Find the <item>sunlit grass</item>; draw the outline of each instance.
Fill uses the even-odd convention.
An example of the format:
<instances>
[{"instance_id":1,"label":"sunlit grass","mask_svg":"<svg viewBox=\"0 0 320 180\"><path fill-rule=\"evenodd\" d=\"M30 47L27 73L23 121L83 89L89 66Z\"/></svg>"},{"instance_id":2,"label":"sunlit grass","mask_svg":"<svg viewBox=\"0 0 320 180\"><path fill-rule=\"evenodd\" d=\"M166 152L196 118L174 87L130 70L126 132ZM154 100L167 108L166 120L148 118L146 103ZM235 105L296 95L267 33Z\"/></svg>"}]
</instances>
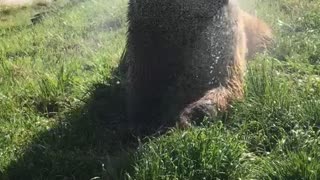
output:
<instances>
[{"instance_id":1,"label":"sunlit grass","mask_svg":"<svg viewBox=\"0 0 320 180\"><path fill-rule=\"evenodd\" d=\"M56 3L49 7L20 9L1 11L0 18L6 13L6 20L0 21L0 179L89 179L97 176L103 179L204 179L318 179L320 168L318 161L319 155L320 95L320 24L319 1L282 0L278 1L258 0L254 10L272 26L276 35L276 46L267 54L262 54L250 61L246 78L245 99L234 103L232 108L225 118L218 122L205 121L203 125L186 131L173 130L164 135L142 140L137 150L132 144L136 145L136 139L123 129L117 127L118 119L123 116L122 105L122 88L116 77L112 76L113 67L116 67L124 47L126 27L126 0L70 0ZM30 19L34 14L43 11L48 12L41 21L32 25Z\"/></svg>"}]
</instances>

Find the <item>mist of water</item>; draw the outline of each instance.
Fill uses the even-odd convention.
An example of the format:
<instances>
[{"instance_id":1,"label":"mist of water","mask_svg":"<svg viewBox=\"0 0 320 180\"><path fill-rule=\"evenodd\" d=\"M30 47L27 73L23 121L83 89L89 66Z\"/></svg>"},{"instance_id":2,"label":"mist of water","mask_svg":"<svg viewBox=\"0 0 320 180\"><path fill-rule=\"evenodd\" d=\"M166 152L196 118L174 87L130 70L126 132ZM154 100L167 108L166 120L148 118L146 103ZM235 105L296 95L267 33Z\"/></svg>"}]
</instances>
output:
<instances>
[{"instance_id":1,"label":"mist of water","mask_svg":"<svg viewBox=\"0 0 320 180\"><path fill-rule=\"evenodd\" d=\"M257 14L256 13L256 6L258 2L256 1L258 0L231 0L231 2L235 2L239 4L240 7L249 13L253 15Z\"/></svg>"}]
</instances>

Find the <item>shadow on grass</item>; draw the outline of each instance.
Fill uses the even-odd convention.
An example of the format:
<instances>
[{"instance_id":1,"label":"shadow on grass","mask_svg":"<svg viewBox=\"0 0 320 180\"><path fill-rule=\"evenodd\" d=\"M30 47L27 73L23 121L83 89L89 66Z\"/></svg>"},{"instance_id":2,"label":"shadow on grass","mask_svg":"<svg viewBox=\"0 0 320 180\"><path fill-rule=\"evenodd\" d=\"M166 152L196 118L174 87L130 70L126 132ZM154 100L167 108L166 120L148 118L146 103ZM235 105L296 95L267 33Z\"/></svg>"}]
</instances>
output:
<instances>
[{"instance_id":1,"label":"shadow on grass","mask_svg":"<svg viewBox=\"0 0 320 180\"><path fill-rule=\"evenodd\" d=\"M12 180L19 179L23 180L50 179L102 179L124 179L124 172L129 170L130 167L131 157L137 146L137 139L126 127L124 112L124 91L122 85L118 84L116 79L110 79L107 84L101 83L93 86L89 96L84 105L63 114L59 119L58 126L42 133L36 136L30 146L25 149L22 157L17 157L17 161L13 162L6 171L4 179L8 179Z\"/></svg>"}]
</instances>

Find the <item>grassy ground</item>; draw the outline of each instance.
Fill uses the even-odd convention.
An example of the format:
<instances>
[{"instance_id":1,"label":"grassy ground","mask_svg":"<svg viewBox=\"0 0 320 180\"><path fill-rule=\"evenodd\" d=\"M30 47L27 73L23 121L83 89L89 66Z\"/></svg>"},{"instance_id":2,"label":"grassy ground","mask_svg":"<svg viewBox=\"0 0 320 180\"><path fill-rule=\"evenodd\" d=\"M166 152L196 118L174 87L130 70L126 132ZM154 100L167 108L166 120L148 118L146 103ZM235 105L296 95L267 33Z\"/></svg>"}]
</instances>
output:
<instances>
[{"instance_id":1,"label":"grassy ground","mask_svg":"<svg viewBox=\"0 0 320 180\"><path fill-rule=\"evenodd\" d=\"M31 8L0 11L1 15L0 30L0 179L135 179L139 180L150 179L293 179L320 179L320 138L319 134L320 114L320 1L281 0L277 1L260 0L256 6L257 14L265 19L275 29L277 46L268 54L260 55L250 63L246 79L246 96L243 101L234 103L232 110L226 117L217 122L204 121L203 125L186 131L172 130L165 135L146 139L135 149L136 138L131 136L116 123L123 117L122 89L119 85L117 77L112 76L112 70L117 64L125 44L126 20L125 22L126 0L73 0L60 2L44 9ZM33 25L29 18L40 11L46 11L41 21Z\"/></svg>"}]
</instances>

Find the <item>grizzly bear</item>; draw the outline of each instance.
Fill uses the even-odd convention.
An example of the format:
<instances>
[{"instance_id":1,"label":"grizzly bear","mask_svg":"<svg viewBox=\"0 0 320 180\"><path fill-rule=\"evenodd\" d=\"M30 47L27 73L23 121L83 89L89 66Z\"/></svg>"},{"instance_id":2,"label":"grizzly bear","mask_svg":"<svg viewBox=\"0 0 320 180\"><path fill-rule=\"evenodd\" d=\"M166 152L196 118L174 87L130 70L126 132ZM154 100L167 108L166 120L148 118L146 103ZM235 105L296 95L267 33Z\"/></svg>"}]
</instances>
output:
<instances>
[{"instance_id":1,"label":"grizzly bear","mask_svg":"<svg viewBox=\"0 0 320 180\"><path fill-rule=\"evenodd\" d=\"M128 11L128 26L126 50L119 69L124 72L127 96L127 117L132 127L140 129L156 128L175 125L176 121L181 128L190 126L191 122L200 120L206 117L215 118L218 112L226 111L230 102L243 96L243 78L246 65L247 45L245 22L240 14L242 12L234 1L223 0L130 0Z\"/></svg>"}]
</instances>

